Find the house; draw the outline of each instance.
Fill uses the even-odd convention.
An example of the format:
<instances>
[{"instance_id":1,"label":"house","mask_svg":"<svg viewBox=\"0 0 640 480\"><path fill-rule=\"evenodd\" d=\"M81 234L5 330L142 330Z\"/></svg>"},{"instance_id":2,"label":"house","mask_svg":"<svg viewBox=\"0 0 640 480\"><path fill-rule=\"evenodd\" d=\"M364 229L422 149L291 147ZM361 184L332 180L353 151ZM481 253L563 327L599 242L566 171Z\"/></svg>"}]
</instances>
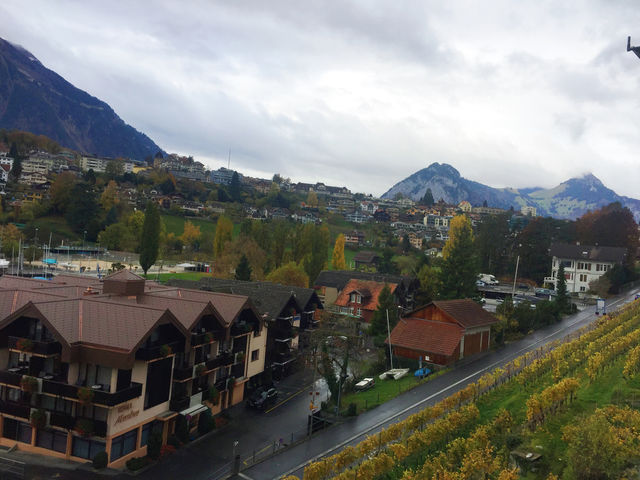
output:
<instances>
[{"instance_id":1,"label":"house","mask_svg":"<svg viewBox=\"0 0 640 480\"><path fill-rule=\"evenodd\" d=\"M371 323L374 313L378 307L380 294L385 286L388 286L392 294L394 293L398 284L355 279L351 279L339 295L334 303L336 313L353 317L367 323Z\"/></svg>"},{"instance_id":2,"label":"house","mask_svg":"<svg viewBox=\"0 0 640 480\"><path fill-rule=\"evenodd\" d=\"M486 311L477 303L469 299L460 300L435 301L408 314L405 318L401 318L392 331L390 337L385 343L391 343L393 355L414 360L421 358L425 362L437 365L449 365L461 359L481 352L488 351L490 343L490 327L499 320Z\"/></svg>"},{"instance_id":3,"label":"house","mask_svg":"<svg viewBox=\"0 0 640 480\"><path fill-rule=\"evenodd\" d=\"M522 206L521 209L521 214L525 216L529 216L533 217L537 216L537 208L533 206Z\"/></svg>"},{"instance_id":4,"label":"house","mask_svg":"<svg viewBox=\"0 0 640 480\"><path fill-rule=\"evenodd\" d=\"M355 230L344 234L345 241L345 245L354 246L359 246L363 244L365 240L365 233Z\"/></svg>"},{"instance_id":5,"label":"house","mask_svg":"<svg viewBox=\"0 0 640 480\"><path fill-rule=\"evenodd\" d=\"M323 308L321 300L313 289L291 286L286 286L269 282L252 282L208 277L196 282L173 280L168 283L172 285L180 285L212 291L247 296L268 327L266 346L265 369L271 369L274 377L279 379L292 373L300 359L302 353L309 344L309 332L319 326L315 311ZM255 384L259 383L257 378Z\"/></svg>"},{"instance_id":6,"label":"house","mask_svg":"<svg viewBox=\"0 0 640 480\"><path fill-rule=\"evenodd\" d=\"M376 268L380 258L375 252L366 251L356 252L353 259L355 264L355 269L370 268Z\"/></svg>"},{"instance_id":7,"label":"house","mask_svg":"<svg viewBox=\"0 0 640 480\"><path fill-rule=\"evenodd\" d=\"M470 203L468 201L464 200L458 204L458 209L465 213L469 213L472 211L472 207Z\"/></svg>"},{"instance_id":8,"label":"house","mask_svg":"<svg viewBox=\"0 0 640 480\"><path fill-rule=\"evenodd\" d=\"M564 265L567 292L573 293L589 291L589 283L597 280L616 264L622 264L627 254L626 248L618 247L576 245L561 243L556 243L551 245L550 254L552 256L551 277L544 277L544 283L553 284L556 289L559 266Z\"/></svg>"},{"instance_id":9,"label":"house","mask_svg":"<svg viewBox=\"0 0 640 480\"><path fill-rule=\"evenodd\" d=\"M121 270L101 280L60 274L47 281L8 276L0 277L0 445L79 462L91 461L98 452L106 451L109 467L120 468L131 458L145 455L150 433L161 434L163 445L174 431L178 415L186 417L194 430L202 412L209 409L214 415L243 401L246 382L262 373L266 348L266 334L264 323L246 296L223 294L163 286L147 281L127 270Z\"/></svg>"},{"instance_id":10,"label":"house","mask_svg":"<svg viewBox=\"0 0 640 480\"><path fill-rule=\"evenodd\" d=\"M395 293L397 304L402 311L409 311L413 309L414 303L414 295L419 285L416 279L408 276L373 273L354 271L331 271L327 270L321 272L314 283L314 289L318 292L318 296L326 308L328 308L335 303L339 296L345 289L351 280L355 279L374 282L384 285L385 283L396 285Z\"/></svg>"},{"instance_id":11,"label":"house","mask_svg":"<svg viewBox=\"0 0 640 480\"><path fill-rule=\"evenodd\" d=\"M356 211L345 215L346 222L347 221L353 223L355 223L362 224L367 222L372 218L371 215L358 211Z\"/></svg>"}]
</instances>

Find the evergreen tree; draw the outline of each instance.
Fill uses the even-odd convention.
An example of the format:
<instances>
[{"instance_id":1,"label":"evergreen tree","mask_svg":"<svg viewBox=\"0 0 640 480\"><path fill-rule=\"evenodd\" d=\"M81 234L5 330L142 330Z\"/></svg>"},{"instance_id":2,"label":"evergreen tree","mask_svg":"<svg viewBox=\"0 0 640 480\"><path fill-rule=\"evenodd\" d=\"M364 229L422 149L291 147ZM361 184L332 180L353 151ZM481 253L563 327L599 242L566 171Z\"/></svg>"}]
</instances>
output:
<instances>
[{"instance_id":1,"label":"evergreen tree","mask_svg":"<svg viewBox=\"0 0 640 480\"><path fill-rule=\"evenodd\" d=\"M443 260L440 275L442 288L441 295L443 299L460 299L473 297L476 293L476 281L478 272L477 259L475 253L472 229L470 220L464 215L458 215L451 221L448 240L443 249Z\"/></svg>"},{"instance_id":2,"label":"evergreen tree","mask_svg":"<svg viewBox=\"0 0 640 480\"><path fill-rule=\"evenodd\" d=\"M101 228L100 217L100 210L95 192L88 184L80 182L74 185L71 191L70 199L65 216L68 223L76 233L81 234L86 231L86 240L95 241Z\"/></svg>"},{"instance_id":3,"label":"evergreen tree","mask_svg":"<svg viewBox=\"0 0 640 480\"><path fill-rule=\"evenodd\" d=\"M427 206L433 206L435 202L433 196L432 192L430 188L427 188L426 192L422 198L420 203Z\"/></svg>"},{"instance_id":4,"label":"evergreen tree","mask_svg":"<svg viewBox=\"0 0 640 480\"><path fill-rule=\"evenodd\" d=\"M336 239L332 256L332 266L334 270L346 270L346 264L344 252L345 238L343 234L339 234Z\"/></svg>"},{"instance_id":5,"label":"evergreen tree","mask_svg":"<svg viewBox=\"0 0 640 480\"><path fill-rule=\"evenodd\" d=\"M238 173L234 171L231 180L229 187L229 194L232 201L237 202L241 202L242 199L241 194L241 185Z\"/></svg>"},{"instance_id":6,"label":"evergreen tree","mask_svg":"<svg viewBox=\"0 0 640 480\"><path fill-rule=\"evenodd\" d=\"M149 201L147 205L145 212L142 230L142 235L140 241L140 264L144 271L145 275L149 269L157 260L159 248L160 220L159 212L156 203Z\"/></svg>"},{"instance_id":7,"label":"evergreen tree","mask_svg":"<svg viewBox=\"0 0 640 480\"><path fill-rule=\"evenodd\" d=\"M394 295L393 294L388 284L385 284L378 297L378 305L371 322L370 330L369 330L372 336L387 336L387 313L388 311L389 327L392 330L398 322L399 314Z\"/></svg>"},{"instance_id":8,"label":"evergreen tree","mask_svg":"<svg viewBox=\"0 0 640 480\"><path fill-rule=\"evenodd\" d=\"M22 158L18 151L16 143L13 141L10 147L9 157L13 158L13 162L12 167L9 174L11 180L17 182L22 172Z\"/></svg>"},{"instance_id":9,"label":"evergreen tree","mask_svg":"<svg viewBox=\"0 0 640 480\"><path fill-rule=\"evenodd\" d=\"M559 313L567 313L569 310L569 298L567 293L567 289L564 264L563 266L562 262L558 270L556 288L556 296L555 300Z\"/></svg>"},{"instance_id":10,"label":"evergreen tree","mask_svg":"<svg viewBox=\"0 0 640 480\"><path fill-rule=\"evenodd\" d=\"M251 279L252 268L251 267L248 259L244 253L240 259L235 271L235 279L237 280L250 281Z\"/></svg>"},{"instance_id":11,"label":"evergreen tree","mask_svg":"<svg viewBox=\"0 0 640 480\"><path fill-rule=\"evenodd\" d=\"M385 248L379 261L377 269L379 273L393 274L397 273L398 269L396 265L392 259L394 253L392 249L387 247Z\"/></svg>"}]
</instances>

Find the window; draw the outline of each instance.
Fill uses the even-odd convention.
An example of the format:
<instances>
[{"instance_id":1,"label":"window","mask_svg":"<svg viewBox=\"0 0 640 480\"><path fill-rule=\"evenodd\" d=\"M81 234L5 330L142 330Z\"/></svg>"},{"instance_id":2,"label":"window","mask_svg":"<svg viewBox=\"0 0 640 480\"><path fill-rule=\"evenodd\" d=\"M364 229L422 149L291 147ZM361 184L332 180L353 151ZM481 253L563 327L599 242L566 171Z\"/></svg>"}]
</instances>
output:
<instances>
[{"instance_id":1,"label":"window","mask_svg":"<svg viewBox=\"0 0 640 480\"><path fill-rule=\"evenodd\" d=\"M144 409L150 408L164 402L168 401L171 382L171 378L172 358L167 358L153 362L147 364L147 375L145 389Z\"/></svg>"},{"instance_id":2,"label":"window","mask_svg":"<svg viewBox=\"0 0 640 480\"><path fill-rule=\"evenodd\" d=\"M259 349L258 349L251 351L251 361L253 362L259 360Z\"/></svg>"},{"instance_id":3,"label":"window","mask_svg":"<svg viewBox=\"0 0 640 480\"><path fill-rule=\"evenodd\" d=\"M587 275L585 274L580 274L579 277L580 282L587 282Z\"/></svg>"},{"instance_id":4,"label":"window","mask_svg":"<svg viewBox=\"0 0 640 480\"><path fill-rule=\"evenodd\" d=\"M132 452L136 449L137 440L138 436L138 429L136 428L132 430L123 434L112 439L111 450L111 461L113 461Z\"/></svg>"},{"instance_id":5,"label":"window","mask_svg":"<svg viewBox=\"0 0 640 480\"><path fill-rule=\"evenodd\" d=\"M260 336L261 334L261 328L257 327L253 330L253 337L255 338Z\"/></svg>"},{"instance_id":6,"label":"window","mask_svg":"<svg viewBox=\"0 0 640 480\"><path fill-rule=\"evenodd\" d=\"M102 451L106 451L105 444L104 442L85 439L74 435L72 445L72 455L76 457L88 459L93 460L96 454Z\"/></svg>"},{"instance_id":7,"label":"window","mask_svg":"<svg viewBox=\"0 0 640 480\"><path fill-rule=\"evenodd\" d=\"M31 442L32 429L30 424L25 423L12 419L5 417L3 423L3 430L2 437L8 438L12 440L16 440L21 442L30 444Z\"/></svg>"},{"instance_id":8,"label":"window","mask_svg":"<svg viewBox=\"0 0 640 480\"><path fill-rule=\"evenodd\" d=\"M160 422L154 420L154 421L149 422L142 427L140 440L140 447L144 446L148 444L148 440L150 435L155 432L157 433L161 433L162 427Z\"/></svg>"},{"instance_id":9,"label":"window","mask_svg":"<svg viewBox=\"0 0 640 480\"><path fill-rule=\"evenodd\" d=\"M362 312L360 308L358 308L357 311L357 316L360 317L362 316Z\"/></svg>"},{"instance_id":10,"label":"window","mask_svg":"<svg viewBox=\"0 0 640 480\"><path fill-rule=\"evenodd\" d=\"M606 272L608 269L608 265L606 264L596 264L596 271L601 272Z\"/></svg>"},{"instance_id":11,"label":"window","mask_svg":"<svg viewBox=\"0 0 640 480\"><path fill-rule=\"evenodd\" d=\"M66 453L67 437L67 433L56 430L38 430L37 434L36 443L37 446L62 453Z\"/></svg>"},{"instance_id":12,"label":"window","mask_svg":"<svg viewBox=\"0 0 640 480\"><path fill-rule=\"evenodd\" d=\"M586 287L582 286L580 288L581 293L582 292L586 291Z\"/></svg>"}]
</instances>

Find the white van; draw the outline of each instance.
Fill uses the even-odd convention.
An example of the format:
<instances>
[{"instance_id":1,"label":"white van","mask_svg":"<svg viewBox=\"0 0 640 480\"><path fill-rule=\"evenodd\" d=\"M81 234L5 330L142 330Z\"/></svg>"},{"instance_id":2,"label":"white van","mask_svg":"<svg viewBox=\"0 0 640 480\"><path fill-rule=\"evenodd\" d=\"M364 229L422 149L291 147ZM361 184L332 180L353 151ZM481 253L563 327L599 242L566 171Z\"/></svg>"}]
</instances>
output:
<instances>
[{"instance_id":1,"label":"white van","mask_svg":"<svg viewBox=\"0 0 640 480\"><path fill-rule=\"evenodd\" d=\"M478 280L482 282L487 285L498 285L499 281L494 277L496 276L489 274L482 273L478 274Z\"/></svg>"}]
</instances>

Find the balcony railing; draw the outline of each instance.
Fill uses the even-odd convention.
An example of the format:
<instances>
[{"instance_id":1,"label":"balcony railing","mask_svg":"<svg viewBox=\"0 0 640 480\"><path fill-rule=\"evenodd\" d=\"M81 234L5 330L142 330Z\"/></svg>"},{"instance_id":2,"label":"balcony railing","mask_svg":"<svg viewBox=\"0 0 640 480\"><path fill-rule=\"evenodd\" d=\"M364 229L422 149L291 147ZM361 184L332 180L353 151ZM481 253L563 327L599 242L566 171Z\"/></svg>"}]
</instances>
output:
<instances>
[{"instance_id":1,"label":"balcony railing","mask_svg":"<svg viewBox=\"0 0 640 480\"><path fill-rule=\"evenodd\" d=\"M239 323L241 324L233 324L231 327L231 335L234 336L238 336L246 334L252 331L252 327L253 328L251 324L243 323Z\"/></svg>"},{"instance_id":2,"label":"balcony railing","mask_svg":"<svg viewBox=\"0 0 640 480\"><path fill-rule=\"evenodd\" d=\"M27 404L23 404L12 402L4 401L0 401L0 412L10 415L27 419L30 418L31 407Z\"/></svg>"},{"instance_id":3,"label":"balcony railing","mask_svg":"<svg viewBox=\"0 0 640 480\"><path fill-rule=\"evenodd\" d=\"M192 378L193 374L193 366L187 366L178 367L174 368L173 375L173 380L178 381L186 380Z\"/></svg>"},{"instance_id":4,"label":"balcony railing","mask_svg":"<svg viewBox=\"0 0 640 480\"><path fill-rule=\"evenodd\" d=\"M216 389L220 392L221 392L227 389L227 381L228 381L230 377L225 377L216 381L214 385Z\"/></svg>"},{"instance_id":5,"label":"balcony railing","mask_svg":"<svg viewBox=\"0 0 640 480\"><path fill-rule=\"evenodd\" d=\"M244 376L245 367L244 362L243 363L239 363L234 365L231 369L231 375L236 378L240 378Z\"/></svg>"},{"instance_id":6,"label":"balcony railing","mask_svg":"<svg viewBox=\"0 0 640 480\"><path fill-rule=\"evenodd\" d=\"M8 348L21 351L43 355L53 355L61 353L61 345L57 340L43 341L38 341L20 337L8 336Z\"/></svg>"},{"instance_id":7,"label":"balcony railing","mask_svg":"<svg viewBox=\"0 0 640 480\"><path fill-rule=\"evenodd\" d=\"M179 412L184 410L188 408L190 403L190 398L188 397L181 397L183 398L179 398L171 399L170 404L170 410L172 411Z\"/></svg>"},{"instance_id":8,"label":"balcony railing","mask_svg":"<svg viewBox=\"0 0 640 480\"><path fill-rule=\"evenodd\" d=\"M191 343L192 347L204 344L210 343L211 340L216 341L220 341L224 340L225 335L225 331L212 331L214 332L209 332L194 334L192 334Z\"/></svg>"},{"instance_id":9,"label":"balcony railing","mask_svg":"<svg viewBox=\"0 0 640 480\"><path fill-rule=\"evenodd\" d=\"M76 421L75 418L70 415L64 413L56 412L51 412L49 421L50 425L66 429L73 429Z\"/></svg>"},{"instance_id":10,"label":"balcony railing","mask_svg":"<svg viewBox=\"0 0 640 480\"><path fill-rule=\"evenodd\" d=\"M128 387L113 393L100 390L92 390L94 393L92 403L108 406L115 406L138 397L142 395L142 384L134 382ZM79 388L87 388L51 380L43 380L42 388L42 392L50 394L74 399L78 399L78 392Z\"/></svg>"},{"instance_id":11,"label":"balcony railing","mask_svg":"<svg viewBox=\"0 0 640 480\"><path fill-rule=\"evenodd\" d=\"M22 373L11 372L4 370L0 370L0 383L16 386L20 386L22 376Z\"/></svg>"},{"instance_id":12,"label":"balcony railing","mask_svg":"<svg viewBox=\"0 0 640 480\"><path fill-rule=\"evenodd\" d=\"M167 356L169 354L166 350L165 345L169 347L171 352L169 353L175 353L184 351L184 343L181 339L177 341L170 342L163 344L156 345L149 347L143 346L136 351L136 359L148 361L153 360Z\"/></svg>"}]
</instances>

